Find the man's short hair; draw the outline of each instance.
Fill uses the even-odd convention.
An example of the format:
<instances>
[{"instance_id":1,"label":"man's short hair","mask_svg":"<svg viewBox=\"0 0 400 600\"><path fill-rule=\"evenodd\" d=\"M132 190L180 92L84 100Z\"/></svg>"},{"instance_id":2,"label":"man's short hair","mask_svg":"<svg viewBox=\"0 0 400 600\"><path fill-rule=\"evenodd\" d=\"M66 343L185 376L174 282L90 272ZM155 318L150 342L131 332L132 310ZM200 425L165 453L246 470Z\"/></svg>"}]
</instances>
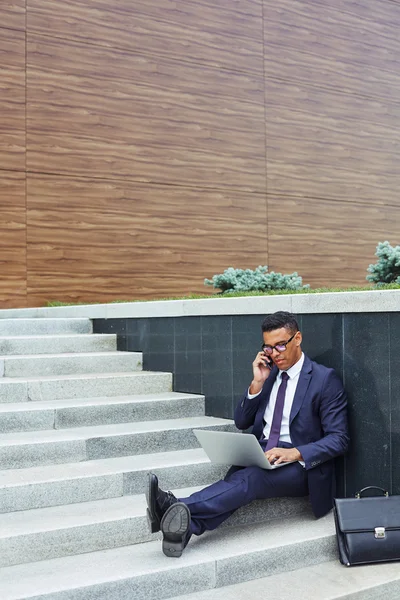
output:
<instances>
[{"instance_id":1,"label":"man's short hair","mask_svg":"<svg viewBox=\"0 0 400 600\"><path fill-rule=\"evenodd\" d=\"M293 314L285 311L279 311L267 316L264 320L262 324L262 332L267 332L282 328L286 329L292 333L299 331L299 327L297 322Z\"/></svg>"}]
</instances>

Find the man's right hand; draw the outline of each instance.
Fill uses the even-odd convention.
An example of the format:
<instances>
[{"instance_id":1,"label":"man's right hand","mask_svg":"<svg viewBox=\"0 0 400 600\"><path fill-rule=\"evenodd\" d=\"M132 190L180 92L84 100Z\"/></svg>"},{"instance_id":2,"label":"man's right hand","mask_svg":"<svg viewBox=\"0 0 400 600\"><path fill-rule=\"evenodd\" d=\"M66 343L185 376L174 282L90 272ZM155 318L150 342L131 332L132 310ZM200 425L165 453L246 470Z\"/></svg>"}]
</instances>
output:
<instances>
[{"instance_id":1,"label":"man's right hand","mask_svg":"<svg viewBox=\"0 0 400 600\"><path fill-rule=\"evenodd\" d=\"M266 355L263 351L259 351L255 359L252 364L253 370L253 380L249 388L249 394L258 394L261 390L267 378L269 377L271 370L267 365L268 363L268 359Z\"/></svg>"}]
</instances>

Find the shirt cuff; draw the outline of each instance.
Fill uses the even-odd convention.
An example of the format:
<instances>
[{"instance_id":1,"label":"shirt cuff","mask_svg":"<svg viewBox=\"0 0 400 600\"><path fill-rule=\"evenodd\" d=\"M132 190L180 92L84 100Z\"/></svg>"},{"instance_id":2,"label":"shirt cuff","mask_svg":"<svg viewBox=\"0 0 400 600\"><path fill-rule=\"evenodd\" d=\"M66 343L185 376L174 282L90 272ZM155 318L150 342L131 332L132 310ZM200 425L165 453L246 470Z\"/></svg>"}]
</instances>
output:
<instances>
[{"instance_id":1,"label":"shirt cuff","mask_svg":"<svg viewBox=\"0 0 400 600\"><path fill-rule=\"evenodd\" d=\"M258 396L261 392L261 391L256 394L251 394L250 395L249 390L248 388L247 397L249 400L253 399Z\"/></svg>"}]
</instances>

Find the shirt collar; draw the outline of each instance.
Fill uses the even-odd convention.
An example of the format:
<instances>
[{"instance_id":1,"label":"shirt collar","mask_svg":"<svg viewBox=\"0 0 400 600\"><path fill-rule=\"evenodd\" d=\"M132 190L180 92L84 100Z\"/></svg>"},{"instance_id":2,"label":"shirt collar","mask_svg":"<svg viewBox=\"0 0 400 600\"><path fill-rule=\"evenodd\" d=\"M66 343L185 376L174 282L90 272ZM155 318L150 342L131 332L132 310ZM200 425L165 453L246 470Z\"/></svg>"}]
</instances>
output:
<instances>
[{"instance_id":1,"label":"shirt collar","mask_svg":"<svg viewBox=\"0 0 400 600\"><path fill-rule=\"evenodd\" d=\"M302 368L304 361L304 353L302 352L300 359L286 371L286 372L289 377L289 379L292 379L297 376L300 372ZM279 375L281 379L281 376L284 371L279 370Z\"/></svg>"}]
</instances>

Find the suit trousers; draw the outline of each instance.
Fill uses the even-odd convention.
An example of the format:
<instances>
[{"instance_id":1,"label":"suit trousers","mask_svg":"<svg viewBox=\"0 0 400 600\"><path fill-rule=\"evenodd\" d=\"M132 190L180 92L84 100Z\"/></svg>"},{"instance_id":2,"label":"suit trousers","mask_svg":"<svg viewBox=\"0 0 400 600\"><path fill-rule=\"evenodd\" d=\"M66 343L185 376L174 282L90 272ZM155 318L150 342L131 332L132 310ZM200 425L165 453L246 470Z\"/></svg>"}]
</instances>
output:
<instances>
[{"instance_id":1,"label":"suit trousers","mask_svg":"<svg viewBox=\"0 0 400 600\"><path fill-rule=\"evenodd\" d=\"M306 471L300 463L296 462L273 470L263 469L257 466L243 467L234 466L230 468L225 478L197 492L186 498L180 498L179 501L184 503L189 507L191 515L190 534L200 535L206 531L215 529L233 513L239 508L248 504L257 499L262 499L278 497L296 497L308 495L307 475ZM288 448L293 447L289 444L280 441L279 446ZM266 445L267 440L261 442L263 449Z\"/></svg>"}]
</instances>

